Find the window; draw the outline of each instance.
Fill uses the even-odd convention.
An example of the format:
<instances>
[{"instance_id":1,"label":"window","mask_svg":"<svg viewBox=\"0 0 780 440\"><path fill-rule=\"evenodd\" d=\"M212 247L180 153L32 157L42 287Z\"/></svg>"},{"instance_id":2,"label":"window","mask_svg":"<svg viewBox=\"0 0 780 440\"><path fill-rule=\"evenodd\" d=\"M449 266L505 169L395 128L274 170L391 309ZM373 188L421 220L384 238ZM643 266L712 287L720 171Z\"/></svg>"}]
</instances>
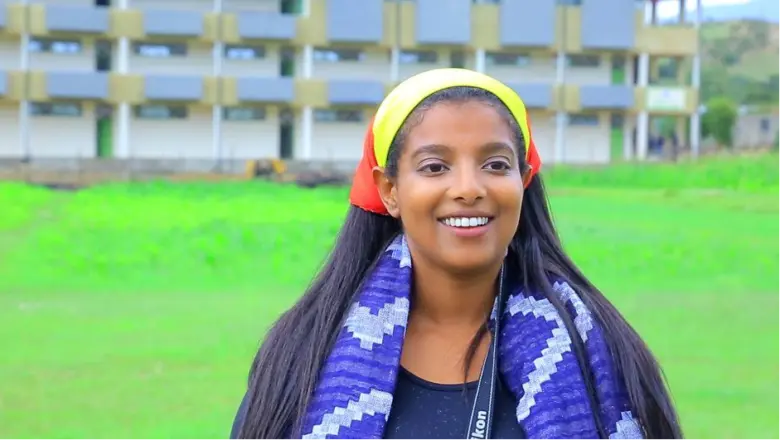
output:
<instances>
[{"instance_id":1,"label":"window","mask_svg":"<svg viewBox=\"0 0 780 440\"><path fill-rule=\"evenodd\" d=\"M249 121L266 120L266 109L262 107L225 107L223 110L223 119L231 121Z\"/></svg>"},{"instance_id":2,"label":"window","mask_svg":"<svg viewBox=\"0 0 780 440\"><path fill-rule=\"evenodd\" d=\"M599 119L598 115L582 114L573 114L568 116L568 121L570 126L599 126Z\"/></svg>"},{"instance_id":3,"label":"window","mask_svg":"<svg viewBox=\"0 0 780 440\"><path fill-rule=\"evenodd\" d=\"M134 108L135 117L139 119L186 119L188 116L188 110L187 106L181 105L176 106L160 105L139 105Z\"/></svg>"},{"instance_id":4,"label":"window","mask_svg":"<svg viewBox=\"0 0 780 440\"><path fill-rule=\"evenodd\" d=\"M316 49L312 52L314 61L325 62L357 61L362 61L365 59L365 55L362 51L355 49Z\"/></svg>"},{"instance_id":5,"label":"window","mask_svg":"<svg viewBox=\"0 0 780 440\"><path fill-rule=\"evenodd\" d=\"M452 51L450 54L450 68L465 68L466 64L466 54L462 51Z\"/></svg>"},{"instance_id":6,"label":"window","mask_svg":"<svg viewBox=\"0 0 780 440\"><path fill-rule=\"evenodd\" d=\"M166 44L160 43L144 43L136 42L133 46L134 53L140 56L149 57L156 57L163 58L177 56L187 56L187 45L184 43Z\"/></svg>"},{"instance_id":7,"label":"window","mask_svg":"<svg viewBox=\"0 0 780 440\"><path fill-rule=\"evenodd\" d=\"M244 60L261 59L266 56L266 51L264 46L248 46L226 45L224 51L225 58L232 60Z\"/></svg>"},{"instance_id":8,"label":"window","mask_svg":"<svg viewBox=\"0 0 780 440\"><path fill-rule=\"evenodd\" d=\"M291 77L295 76L296 54L294 48L285 47L280 50L280 75L284 77Z\"/></svg>"},{"instance_id":9,"label":"window","mask_svg":"<svg viewBox=\"0 0 780 440\"><path fill-rule=\"evenodd\" d=\"M769 118L762 118L760 121L760 130L763 132L768 132L770 131L771 121Z\"/></svg>"},{"instance_id":10,"label":"window","mask_svg":"<svg viewBox=\"0 0 780 440\"><path fill-rule=\"evenodd\" d=\"M488 64L500 66L527 66L531 64L531 60L530 56L523 54L502 53L494 52L486 53L486 60Z\"/></svg>"},{"instance_id":11,"label":"window","mask_svg":"<svg viewBox=\"0 0 780 440\"><path fill-rule=\"evenodd\" d=\"M293 110L289 108L279 108L279 120L280 124L294 124L295 120L295 114Z\"/></svg>"},{"instance_id":12,"label":"window","mask_svg":"<svg viewBox=\"0 0 780 440\"><path fill-rule=\"evenodd\" d=\"M662 58L657 61L658 75L658 79L667 79L676 80L678 76L679 63L676 59L672 58Z\"/></svg>"},{"instance_id":13,"label":"window","mask_svg":"<svg viewBox=\"0 0 780 440\"><path fill-rule=\"evenodd\" d=\"M417 51L401 51L399 54L399 64L419 64L426 63L424 64L436 63L438 60L438 56L437 52L433 51L426 51L421 50Z\"/></svg>"},{"instance_id":14,"label":"window","mask_svg":"<svg viewBox=\"0 0 780 440\"><path fill-rule=\"evenodd\" d=\"M334 122L363 122L364 118L364 114L362 110L342 110L320 109L316 109L314 112L314 118L315 122L327 123Z\"/></svg>"},{"instance_id":15,"label":"window","mask_svg":"<svg viewBox=\"0 0 780 440\"><path fill-rule=\"evenodd\" d=\"M601 60L600 56L596 55L567 55L567 65L573 67L599 67Z\"/></svg>"},{"instance_id":16,"label":"window","mask_svg":"<svg viewBox=\"0 0 780 440\"><path fill-rule=\"evenodd\" d=\"M625 122L625 118L623 114L616 113L612 113L610 119L610 124L612 129L622 129L624 126Z\"/></svg>"},{"instance_id":17,"label":"window","mask_svg":"<svg viewBox=\"0 0 780 440\"><path fill-rule=\"evenodd\" d=\"M624 69L625 67L626 61L626 57L625 57L621 55L613 55L611 58L611 63L612 69Z\"/></svg>"},{"instance_id":18,"label":"window","mask_svg":"<svg viewBox=\"0 0 780 440\"><path fill-rule=\"evenodd\" d=\"M99 71L111 71L112 61L112 55L111 42L104 40L97 41L95 46L96 52L96 69Z\"/></svg>"},{"instance_id":19,"label":"window","mask_svg":"<svg viewBox=\"0 0 780 440\"><path fill-rule=\"evenodd\" d=\"M83 110L82 105L78 103L31 103L29 109L30 114L36 116L70 117L78 117L82 116Z\"/></svg>"},{"instance_id":20,"label":"window","mask_svg":"<svg viewBox=\"0 0 780 440\"><path fill-rule=\"evenodd\" d=\"M46 52L60 54L76 54L82 52L82 45L81 41L77 40L47 39L43 38L34 38L29 41L28 50L35 53Z\"/></svg>"},{"instance_id":21,"label":"window","mask_svg":"<svg viewBox=\"0 0 780 440\"><path fill-rule=\"evenodd\" d=\"M303 0L280 0L280 12L284 14L300 14L303 9Z\"/></svg>"}]
</instances>

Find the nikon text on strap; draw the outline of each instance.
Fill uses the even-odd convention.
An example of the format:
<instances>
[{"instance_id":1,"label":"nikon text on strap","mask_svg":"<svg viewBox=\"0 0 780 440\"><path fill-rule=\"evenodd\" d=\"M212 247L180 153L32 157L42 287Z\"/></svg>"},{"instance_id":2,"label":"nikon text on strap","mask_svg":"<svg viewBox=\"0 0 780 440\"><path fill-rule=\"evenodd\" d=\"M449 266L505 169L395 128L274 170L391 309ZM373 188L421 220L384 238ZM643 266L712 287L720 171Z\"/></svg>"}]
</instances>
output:
<instances>
[{"instance_id":1,"label":"nikon text on strap","mask_svg":"<svg viewBox=\"0 0 780 440\"><path fill-rule=\"evenodd\" d=\"M500 322L503 311L503 306L505 301L504 294L504 270L503 265L499 275L499 284L493 334L491 343L481 371L470 419L466 439L490 439L494 415L494 406L498 377L498 343L500 331Z\"/></svg>"}]
</instances>

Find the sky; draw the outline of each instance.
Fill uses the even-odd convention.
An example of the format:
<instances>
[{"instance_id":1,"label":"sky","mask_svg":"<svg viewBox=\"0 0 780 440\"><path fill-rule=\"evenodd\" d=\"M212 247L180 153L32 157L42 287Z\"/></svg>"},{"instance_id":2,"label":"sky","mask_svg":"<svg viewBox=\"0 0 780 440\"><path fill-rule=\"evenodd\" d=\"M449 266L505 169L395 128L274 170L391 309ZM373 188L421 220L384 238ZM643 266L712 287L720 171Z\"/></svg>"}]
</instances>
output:
<instances>
[{"instance_id":1,"label":"sky","mask_svg":"<svg viewBox=\"0 0 780 440\"><path fill-rule=\"evenodd\" d=\"M660 18L670 18L677 15L679 8L679 1L668 1L659 1L657 8L657 13ZM701 0L702 5L705 10L710 7L727 6L733 6L744 5L751 2L749 0ZM696 0L686 0L686 10L692 12L696 9Z\"/></svg>"}]
</instances>

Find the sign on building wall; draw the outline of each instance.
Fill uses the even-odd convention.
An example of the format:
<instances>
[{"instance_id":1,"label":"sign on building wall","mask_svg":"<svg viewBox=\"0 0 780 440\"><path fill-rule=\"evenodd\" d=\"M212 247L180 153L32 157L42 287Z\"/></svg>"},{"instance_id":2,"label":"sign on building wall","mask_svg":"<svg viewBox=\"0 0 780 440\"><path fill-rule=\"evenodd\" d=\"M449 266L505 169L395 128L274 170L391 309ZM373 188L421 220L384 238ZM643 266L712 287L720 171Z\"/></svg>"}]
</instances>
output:
<instances>
[{"instance_id":1,"label":"sign on building wall","mask_svg":"<svg viewBox=\"0 0 780 440\"><path fill-rule=\"evenodd\" d=\"M686 90L681 88L665 87L648 87L646 95L646 108L650 111L684 111L686 108Z\"/></svg>"}]
</instances>

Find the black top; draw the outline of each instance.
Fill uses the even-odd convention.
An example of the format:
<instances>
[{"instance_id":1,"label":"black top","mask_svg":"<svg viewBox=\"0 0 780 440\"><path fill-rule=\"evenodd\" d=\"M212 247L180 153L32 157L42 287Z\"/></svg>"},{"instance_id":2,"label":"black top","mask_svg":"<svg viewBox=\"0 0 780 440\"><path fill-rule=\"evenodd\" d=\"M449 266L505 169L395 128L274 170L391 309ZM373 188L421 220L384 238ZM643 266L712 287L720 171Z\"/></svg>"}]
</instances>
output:
<instances>
[{"instance_id":1,"label":"black top","mask_svg":"<svg viewBox=\"0 0 780 440\"><path fill-rule=\"evenodd\" d=\"M416 376L401 367L393 400L393 406L386 427L384 437L390 439L422 438L435 439L461 439L466 437L470 415L476 392L477 382L467 383L465 392L462 384L445 385L432 383ZM497 385L493 424L491 438L498 439L524 439L525 435L516 418L516 401L510 390L504 386L503 381L499 380Z\"/></svg>"},{"instance_id":2,"label":"black top","mask_svg":"<svg viewBox=\"0 0 780 440\"><path fill-rule=\"evenodd\" d=\"M472 407L476 392L477 382L467 383L465 393L463 385L445 385L432 383L420 378L401 367L394 395L392 410L386 425L384 437L390 439L424 438L433 439L465 439ZM496 393L493 425L491 437L495 439L524 439L525 435L516 419L516 402L514 397L499 379ZM242 401L232 427L230 439L236 439L246 416L246 402Z\"/></svg>"}]
</instances>

